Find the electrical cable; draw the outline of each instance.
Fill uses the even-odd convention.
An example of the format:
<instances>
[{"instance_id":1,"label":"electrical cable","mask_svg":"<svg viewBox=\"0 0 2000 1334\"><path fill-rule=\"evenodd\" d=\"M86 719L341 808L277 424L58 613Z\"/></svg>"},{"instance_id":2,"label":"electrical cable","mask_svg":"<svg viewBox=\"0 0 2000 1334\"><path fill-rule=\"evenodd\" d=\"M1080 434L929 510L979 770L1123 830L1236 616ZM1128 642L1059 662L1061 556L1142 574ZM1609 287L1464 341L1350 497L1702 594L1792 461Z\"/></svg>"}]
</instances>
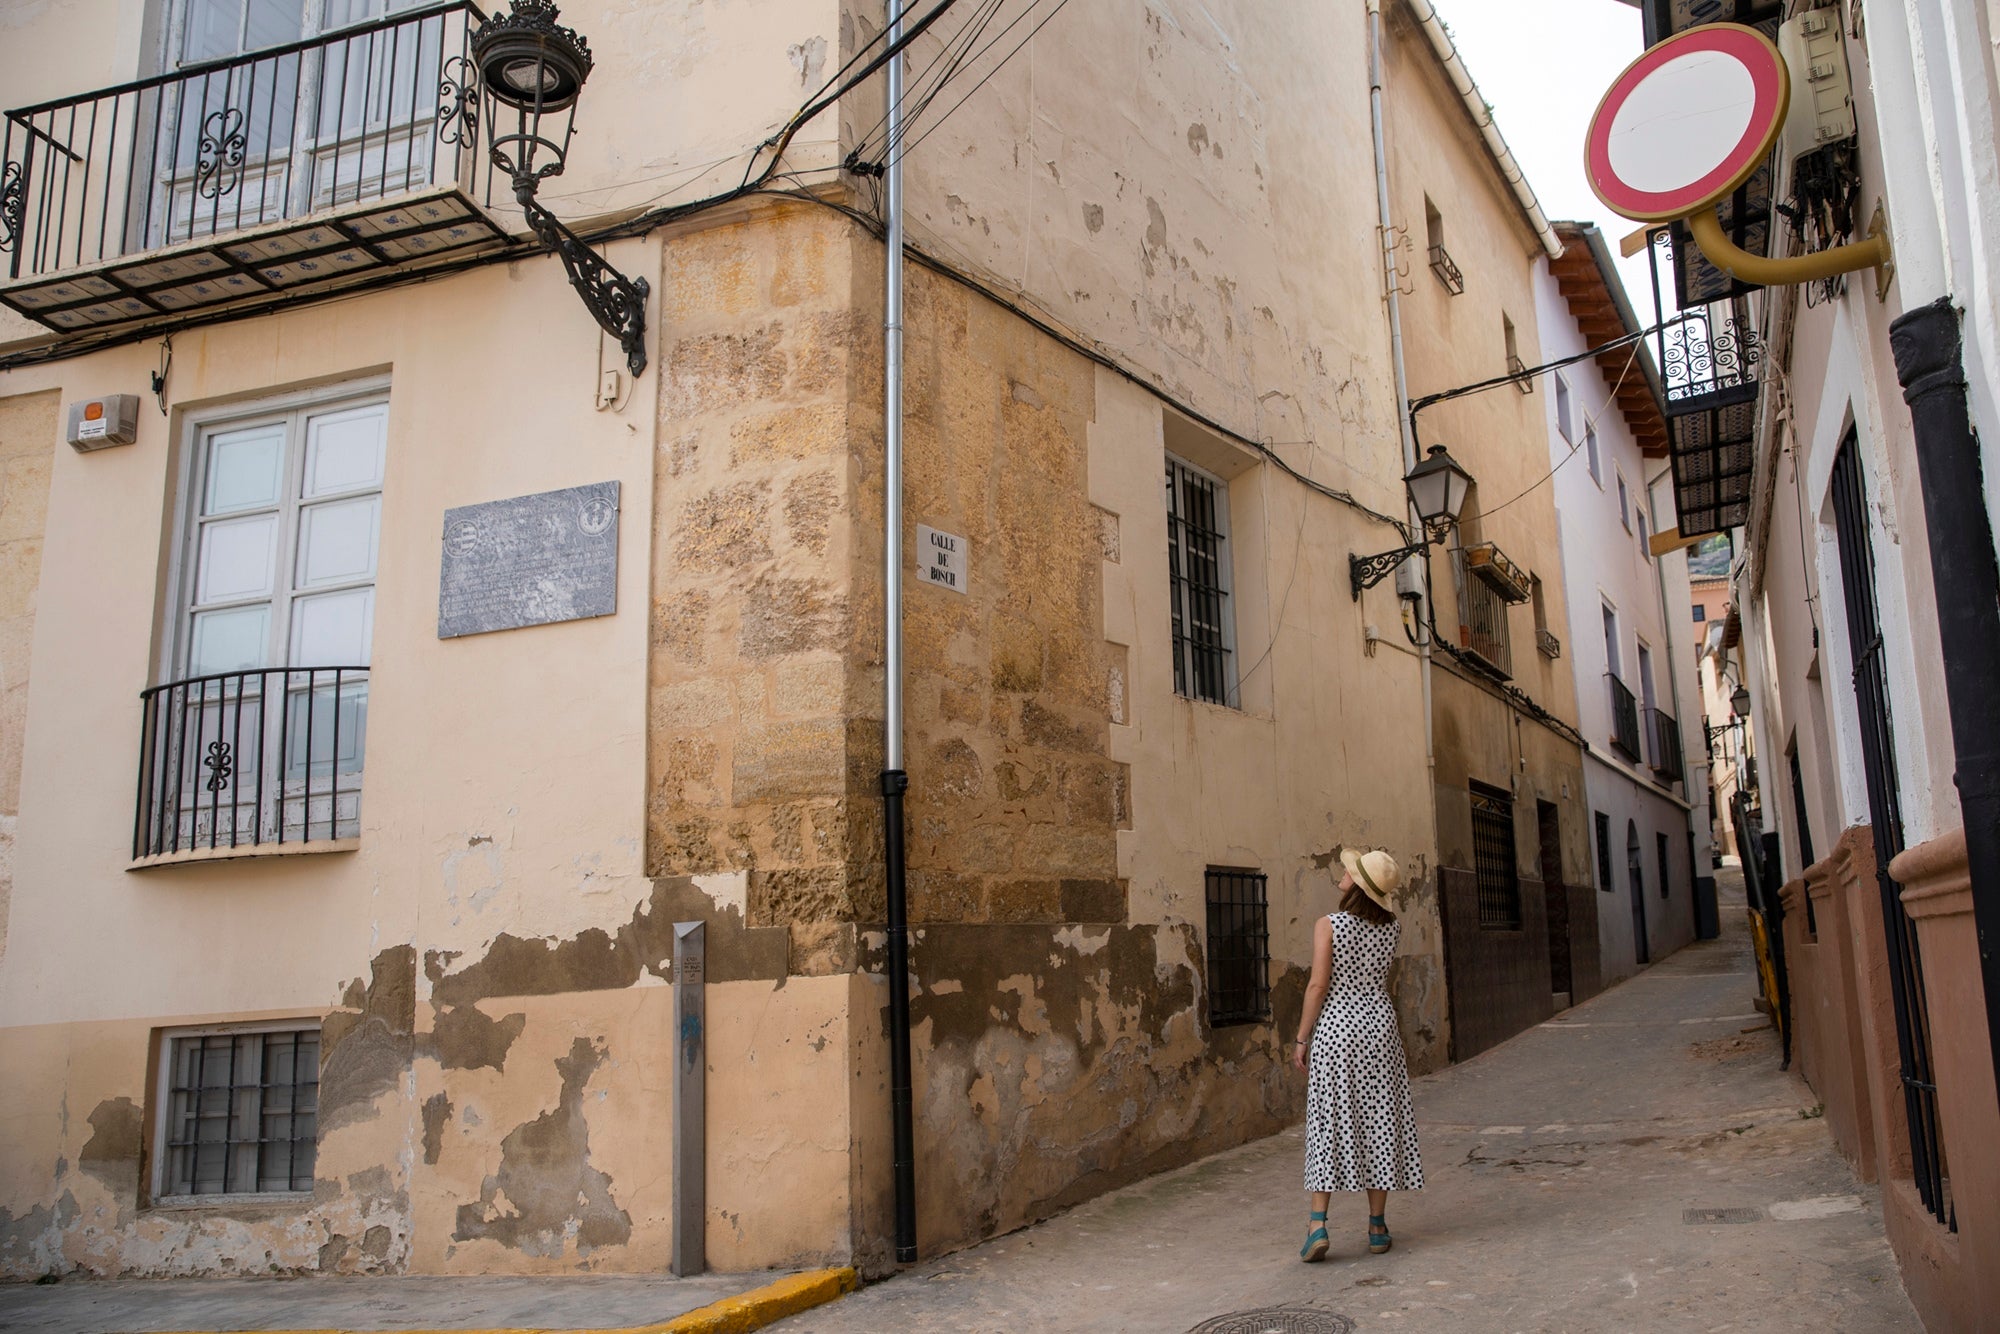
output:
<instances>
[{"instance_id":1,"label":"electrical cable","mask_svg":"<svg viewBox=\"0 0 2000 1334\"><path fill-rule=\"evenodd\" d=\"M1055 6L1045 18L1039 23L957 102L920 134L916 140L897 150L899 157L912 152L996 74L1037 34L1067 6L1070 0L1057 0Z\"/></svg>"},{"instance_id":2,"label":"electrical cable","mask_svg":"<svg viewBox=\"0 0 2000 1334\"><path fill-rule=\"evenodd\" d=\"M905 50L946 12L956 4L958 0L937 0L935 8L905 29L901 37L887 46L838 87L821 93L799 109L781 131L758 146L760 150L771 148L771 159L761 178L766 180L775 170L791 140L799 129ZM754 153L743 181L743 188L749 188L757 166ZM915 9L920 0L913 0L902 12L906 16ZM882 38L879 34L863 47L864 51ZM853 67L854 57L834 77Z\"/></svg>"},{"instance_id":3,"label":"electrical cable","mask_svg":"<svg viewBox=\"0 0 2000 1334\"><path fill-rule=\"evenodd\" d=\"M1579 440L1572 443L1567 454L1537 481L1521 492L1499 505L1491 508L1482 508L1480 512L1482 519L1502 511L1536 491L1552 479L1560 468L1575 457L1582 444L1589 440L1597 422L1611 410L1636 358L1640 343L1634 342L1625 364L1612 388L1605 406L1586 418L1584 431L1579 433Z\"/></svg>"},{"instance_id":4,"label":"electrical cable","mask_svg":"<svg viewBox=\"0 0 2000 1334\"><path fill-rule=\"evenodd\" d=\"M948 39L926 67L909 85L900 105L906 107L903 118L904 126L924 111L942 88L959 70L991 19L1008 0L979 0L979 9ZM887 143L879 156L872 147L890 117L886 108L884 114L860 136L848 161L858 167L879 164L886 156ZM871 170L863 173L872 177L875 173Z\"/></svg>"}]
</instances>

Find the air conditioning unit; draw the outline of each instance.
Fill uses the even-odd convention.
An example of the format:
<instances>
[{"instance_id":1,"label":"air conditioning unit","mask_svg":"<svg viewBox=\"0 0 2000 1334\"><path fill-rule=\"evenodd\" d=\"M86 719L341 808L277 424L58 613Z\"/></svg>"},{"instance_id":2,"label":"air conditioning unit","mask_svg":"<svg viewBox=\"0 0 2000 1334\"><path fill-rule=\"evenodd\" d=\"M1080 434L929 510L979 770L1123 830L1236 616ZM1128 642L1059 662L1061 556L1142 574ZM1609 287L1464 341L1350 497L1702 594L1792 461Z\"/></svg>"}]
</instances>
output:
<instances>
[{"instance_id":1,"label":"air conditioning unit","mask_svg":"<svg viewBox=\"0 0 2000 1334\"><path fill-rule=\"evenodd\" d=\"M1801 14L1781 26L1777 44L1792 77L1791 105L1781 136L1787 161L1818 148L1855 137L1857 126L1841 11L1837 8L1822 8Z\"/></svg>"}]
</instances>

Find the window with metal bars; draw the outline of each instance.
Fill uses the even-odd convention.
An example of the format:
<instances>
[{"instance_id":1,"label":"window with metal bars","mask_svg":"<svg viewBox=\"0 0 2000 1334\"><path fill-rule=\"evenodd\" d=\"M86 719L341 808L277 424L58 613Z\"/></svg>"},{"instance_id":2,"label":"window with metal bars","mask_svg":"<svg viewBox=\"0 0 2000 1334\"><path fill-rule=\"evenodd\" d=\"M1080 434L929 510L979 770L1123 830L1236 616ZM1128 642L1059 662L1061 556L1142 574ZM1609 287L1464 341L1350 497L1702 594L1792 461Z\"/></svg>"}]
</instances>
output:
<instances>
[{"instance_id":1,"label":"window with metal bars","mask_svg":"<svg viewBox=\"0 0 2000 1334\"><path fill-rule=\"evenodd\" d=\"M168 1035L163 1056L162 1089L164 1096L156 1195L164 1199L218 1195L310 1195L314 1179L320 1035L316 1028L238 1030Z\"/></svg>"},{"instance_id":2,"label":"window with metal bars","mask_svg":"<svg viewBox=\"0 0 2000 1334\"><path fill-rule=\"evenodd\" d=\"M1206 870L1207 966L1210 1023L1215 1027L1264 1021L1270 1018L1267 877L1258 871L1240 868L1210 867Z\"/></svg>"},{"instance_id":3,"label":"window with metal bars","mask_svg":"<svg viewBox=\"0 0 2000 1334\"><path fill-rule=\"evenodd\" d=\"M1517 930L1522 928L1522 907L1516 855L1513 800L1506 792L1473 783L1470 793L1479 926L1484 929Z\"/></svg>"},{"instance_id":4,"label":"window with metal bars","mask_svg":"<svg viewBox=\"0 0 2000 1334\"><path fill-rule=\"evenodd\" d=\"M1166 492L1175 689L1180 696L1226 705L1233 704L1233 628L1229 602L1230 592L1226 483L1170 455L1166 460Z\"/></svg>"},{"instance_id":5,"label":"window with metal bars","mask_svg":"<svg viewBox=\"0 0 2000 1334\"><path fill-rule=\"evenodd\" d=\"M1787 755L1800 860L1798 874L1802 877L1815 861L1799 757L1796 733L1788 748ZM1816 939L1816 913L1811 894L1807 892L1804 897L1806 917L1806 936Z\"/></svg>"},{"instance_id":6,"label":"window with metal bars","mask_svg":"<svg viewBox=\"0 0 2000 1334\"><path fill-rule=\"evenodd\" d=\"M1594 812L1597 848L1598 888L1604 892L1613 892L1612 871L1613 864L1610 843L1610 821L1607 812Z\"/></svg>"}]
</instances>

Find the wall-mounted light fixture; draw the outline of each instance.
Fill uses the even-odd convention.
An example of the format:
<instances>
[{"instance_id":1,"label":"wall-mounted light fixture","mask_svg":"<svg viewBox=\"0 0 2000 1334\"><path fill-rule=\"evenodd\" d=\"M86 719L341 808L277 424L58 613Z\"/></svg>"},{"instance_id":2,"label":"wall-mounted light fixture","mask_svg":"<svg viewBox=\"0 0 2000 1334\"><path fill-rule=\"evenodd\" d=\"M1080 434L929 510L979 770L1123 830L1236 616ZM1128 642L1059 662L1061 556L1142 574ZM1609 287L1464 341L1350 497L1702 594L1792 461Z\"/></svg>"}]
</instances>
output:
<instances>
[{"instance_id":1,"label":"wall-mounted light fixture","mask_svg":"<svg viewBox=\"0 0 2000 1334\"><path fill-rule=\"evenodd\" d=\"M1735 715L1738 719L1746 719L1750 717L1751 701L1750 694L1746 687L1740 686L1730 695L1730 702Z\"/></svg>"},{"instance_id":2,"label":"wall-mounted light fixture","mask_svg":"<svg viewBox=\"0 0 2000 1334\"><path fill-rule=\"evenodd\" d=\"M1404 479L1411 501L1423 524L1415 542L1395 550L1370 556L1350 555L1351 592L1357 602L1363 590L1381 581L1412 556L1422 553L1433 543L1442 541L1456 522L1474 479L1452 459L1443 445L1433 445L1426 456Z\"/></svg>"},{"instance_id":3,"label":"wall-mounted light fixture","mask_svg":"<svg viewBox=\"0 0 2000 1334\"><path fill-rule=\"evenodd\" d=\"M633 376L645 369L645 307L650 288L646 278L626 278L593 251L535 199L541 180L562 174L574 125L574 106L594 63L586 41L572 29L557 25L558 7L550 0L515 0L510 12L487 19L472 39L472 62L483 108L490 161L511 178L515 196L533 233L561 259L572 284L599 325L619 340Z\"/></svg>"}]
</instances>

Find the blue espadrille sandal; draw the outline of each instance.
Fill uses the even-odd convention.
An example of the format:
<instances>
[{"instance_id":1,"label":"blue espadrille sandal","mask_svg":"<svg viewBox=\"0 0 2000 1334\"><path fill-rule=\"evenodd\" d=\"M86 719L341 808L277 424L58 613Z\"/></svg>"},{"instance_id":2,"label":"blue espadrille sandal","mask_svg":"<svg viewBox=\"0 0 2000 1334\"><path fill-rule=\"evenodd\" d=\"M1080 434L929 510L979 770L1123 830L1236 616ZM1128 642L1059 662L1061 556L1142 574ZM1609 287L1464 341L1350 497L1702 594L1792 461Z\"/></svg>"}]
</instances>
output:
<instances>
[{"instance_id":1,"label":"blue espadrille sandal","mask_svg":"<svg viewBox=\"0 0 2000 1334\"><path fill-rule=\"evenodd\" d=\"M1380 1254L1389 1251L1393 1244L1393 1240L1386 1226L1385 1216L1374 1215L1369 1217L1369 1249L1371 1253Z\"/></svg>"},{"instance_id":2,"label":"blue espadrille sandal","mask_svg":"<svg viewBox=\"0 0 2000 1334\"><path fill-rule=\"evenodd\" d=\"M1324 1259L1330 1247L1330 1240L1324 1223L1327 1216L1325 1211L1309 1211L1309 1219L1319 1225L1310 1230L1300 1253L1301 1261L1309 1263L1318 1262Z\"/></svg>"}]
</instances>

